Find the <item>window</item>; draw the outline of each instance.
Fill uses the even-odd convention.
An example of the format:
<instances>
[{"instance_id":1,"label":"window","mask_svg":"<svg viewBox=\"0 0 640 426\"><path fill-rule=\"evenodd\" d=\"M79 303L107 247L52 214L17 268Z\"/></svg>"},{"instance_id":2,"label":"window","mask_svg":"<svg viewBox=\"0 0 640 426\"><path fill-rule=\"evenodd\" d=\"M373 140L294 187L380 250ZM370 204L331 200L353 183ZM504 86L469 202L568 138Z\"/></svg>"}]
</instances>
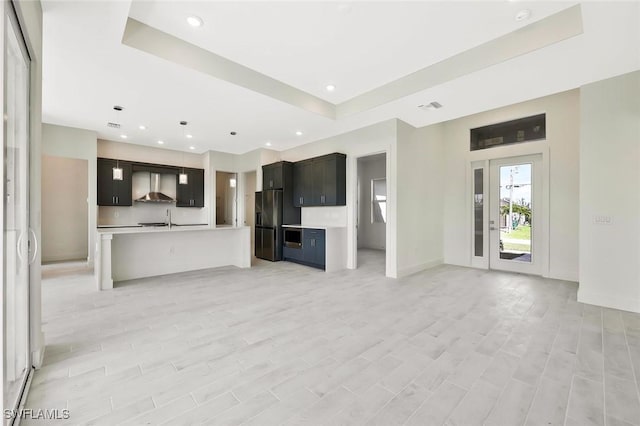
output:
<instances>
[{"instance_id":1,"label":"window","mask_svg":"<svg viewBox=\"0 0 640 426\"><path fill-rule=\"evenodd\" d=\"M386 186L386 179L382 178L383 179L371 179L371 201L372 205L371 214L371 223L386 223L386 201L387 197Z\"/></svg>"},{"instance_id":2,"label":"window","mask_svg":"<svg viewBox=\"0 0 640 426\"><path fill-rule=\"evenodd\" d=\"M471 129L470 134L470 150L472 151L490 148L497 146L524 142L538 140L546 138L546 114L537 115L492 125Z\"/></svg>"}]
</instances>

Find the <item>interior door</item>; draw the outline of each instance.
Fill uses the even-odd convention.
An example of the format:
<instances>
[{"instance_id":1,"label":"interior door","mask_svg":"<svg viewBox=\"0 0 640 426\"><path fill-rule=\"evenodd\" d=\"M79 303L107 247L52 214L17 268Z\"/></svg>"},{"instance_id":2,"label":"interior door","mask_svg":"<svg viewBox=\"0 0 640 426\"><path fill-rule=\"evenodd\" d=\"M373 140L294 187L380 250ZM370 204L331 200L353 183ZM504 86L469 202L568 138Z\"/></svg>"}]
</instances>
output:
<instances>
[{"instance_id":1,"label":"interior door","mask_svg":"<svg viewBox=\"0 0 640 426\"><path fill-rule=\"evenodd\" d=\"M542 274L542 261L544 248L541 242L544 217L542 213L542 190L541 155L531 155L489 161L489 195L490 199L489 208L489 268L538 275Z\"/></svg>"},{"instance_id":2,"label":"interior door","mask_svg":"<svg viewBox=\"0 0 640 426\"><path fill-rule=\"evenodd\" d=\"M17 408L31 366L29 343L29 268L30 258L35 259L36 241L31 239L32 233L29 227L29 180L29 57L11 3L4 7L7 12L3 17L5 42L4 51L4 115L5 119L4 136L4 186L3 191L4 224L3 304L4 314L4 408Z\"/></svg>"}]
</instances>

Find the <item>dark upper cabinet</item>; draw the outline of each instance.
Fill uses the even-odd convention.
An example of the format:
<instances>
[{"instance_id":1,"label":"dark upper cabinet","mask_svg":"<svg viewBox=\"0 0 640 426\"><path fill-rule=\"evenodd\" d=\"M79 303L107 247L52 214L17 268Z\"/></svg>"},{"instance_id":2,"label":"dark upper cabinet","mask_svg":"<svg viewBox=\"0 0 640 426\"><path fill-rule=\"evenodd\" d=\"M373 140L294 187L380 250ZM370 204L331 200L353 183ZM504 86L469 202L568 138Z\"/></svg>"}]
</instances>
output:
<instances>
[{"instance_id":1,"label":"dark upper cabinet","mask_svg":"<svg viewBox=\"0 0 640 426\"><path fill-rule=\"evenodd\" d=\"M346 155L338 153L321 156L299 162L294 164L294 196L293 201L296 206L341 206L346 205Z\"/></svg>"},{"instance_id":2,"label":"dark upper cabinet","mask_svg":"<svg viewBox=\"0 0 640 426\"><path fill-rule=\"evenodd\" d=\"M184 172L187 176L187 184L179 184L179 175L176 176L176 207L204 207L204 169L195 169L185 168Z\"/></svg>"},{"instance_id":3,"label":"dark upper cabinet","mask_svg":"<svg viewBox=\"0 0 640 426\"><path fill-rule=\"evenodd\" d=\"M132 165L130 162L101 158L97 158L97 205L102 206L132 206ZM117 166L123 170L123 180L113 180L113 169Z\"/></svg>"},{"instance_id":4,"label":"dark upper cabinet","mask_svg":"<svg viewBox=\"0 0 640 426\"><path fill-rule=\"evenodd\" d=\"M314 196L314 183L313 162L310 160L295 162L293 169L293 202L296 207L309 206L314 205L313 194Z\"/></svg>"},{"instance_id":5,"label":"dark upper cabinet","mask_svg":"<svg viewBox=\"0 0 640 426\"><path fill-rule=\"evenodd\" d=\"M263 166L263 190L274 189L284 189L285 181L284 176L285 168L290 166L292 163L284 162L275 163Z\"/></svg>"},{"instance_id":6,"label":"dark upper cabinet","mask_svg":"<svg viewBox=\"0 0 640 426\"><path fill-rule=\"evenodd\" d=\"M282 224L299 224L301 220L301 213L298 205L294 205L293 201L294 187L294 164L290 162L283 161L262 166L263 174L263 190L283 190L283 199Z\"/></svg>"}]
</instances>

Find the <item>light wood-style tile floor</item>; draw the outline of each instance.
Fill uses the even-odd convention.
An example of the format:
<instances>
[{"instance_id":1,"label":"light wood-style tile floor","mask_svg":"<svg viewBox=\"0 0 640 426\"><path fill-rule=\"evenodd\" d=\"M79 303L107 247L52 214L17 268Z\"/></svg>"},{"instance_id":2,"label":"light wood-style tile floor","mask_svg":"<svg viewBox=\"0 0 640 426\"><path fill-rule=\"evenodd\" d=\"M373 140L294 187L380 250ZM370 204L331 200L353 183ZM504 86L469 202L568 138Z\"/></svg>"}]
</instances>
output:
<instances>
[{"instance_id":1,"label":"light wood-style tile floor","mask_svg":"<svg viewBox=\"0 0 640 426\"><path fill-rule=\"evenodd\" d=\"M68 408L72 424L236 424L259 425L297 424L442 425L531 425L640 424L640 315L576 303L577 284L521 275L442 266L399 280L383 278L384 258L380 252L361 252L361 269L330 274L290 263L257 262L252 269L223 268L121 283L113 291L95 292L90 271L46 270L43 285L43 313L47 350L43 368L35 373L27 404L27 408Z\"/></svg>"}]
</instances>

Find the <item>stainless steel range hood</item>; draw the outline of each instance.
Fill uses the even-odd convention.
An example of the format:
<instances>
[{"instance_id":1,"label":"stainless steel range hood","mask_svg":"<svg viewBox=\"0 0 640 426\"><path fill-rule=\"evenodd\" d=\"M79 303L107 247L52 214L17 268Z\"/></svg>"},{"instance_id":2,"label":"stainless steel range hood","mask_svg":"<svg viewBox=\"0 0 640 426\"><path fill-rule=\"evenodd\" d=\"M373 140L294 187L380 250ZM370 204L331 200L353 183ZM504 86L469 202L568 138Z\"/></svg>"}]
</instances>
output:
<instances>
[{"instance_id":1,"label":"stainless steel range hood","mask_svg":"<svg viewBox=\"0 0 640 426\"><path fill-rule=\"evenodd\" d=\"M164 203L171 203L176 201L174 199L160 192L160 187L161 175L157 173L150 172L150 190L147 194L142 197L135 200L137 202Z\"/></svg>"}]
</instances>

